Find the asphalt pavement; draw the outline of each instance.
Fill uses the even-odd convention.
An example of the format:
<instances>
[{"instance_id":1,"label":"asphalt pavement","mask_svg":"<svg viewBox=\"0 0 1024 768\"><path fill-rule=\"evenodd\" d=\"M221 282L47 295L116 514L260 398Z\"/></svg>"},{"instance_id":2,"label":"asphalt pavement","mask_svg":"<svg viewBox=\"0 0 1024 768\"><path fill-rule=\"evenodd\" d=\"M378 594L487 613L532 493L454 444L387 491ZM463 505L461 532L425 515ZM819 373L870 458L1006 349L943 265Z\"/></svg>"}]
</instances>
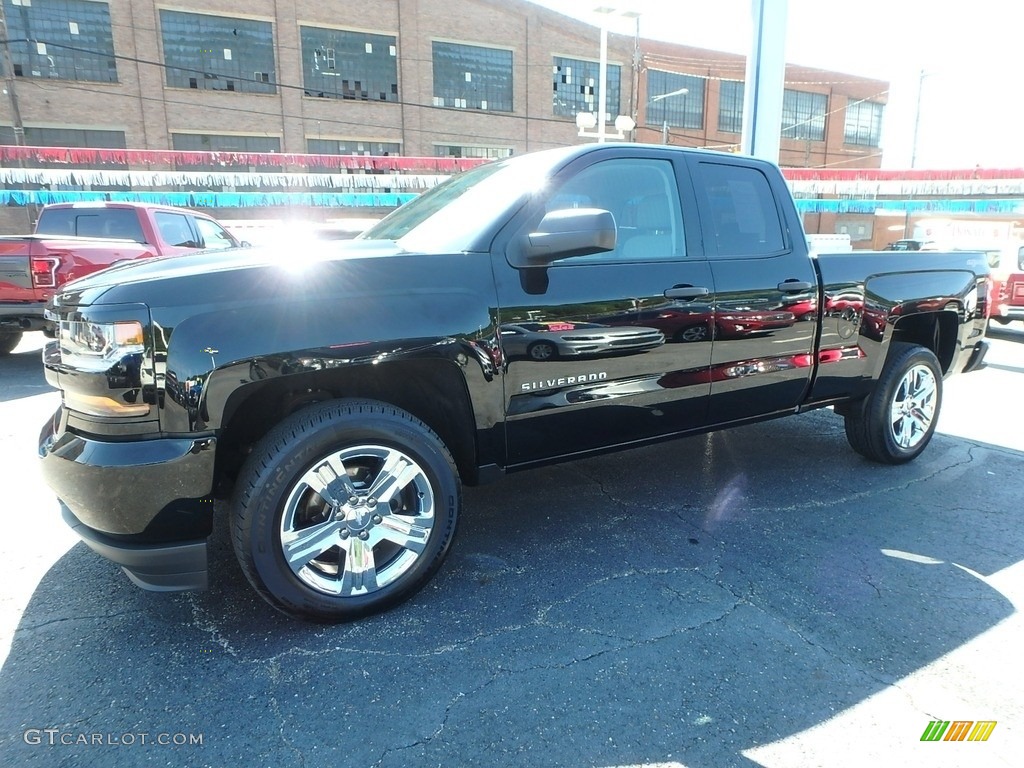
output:
<instances>
[{"instance_id":1,"label":"asphalt pavement","mask_svg":"<svg viewBox=\"0 0 1024 768\"><path fill-rule=\"evenodd\" d=\"M211 589L197 593L145 593L66 530L36 468L36 435L59 400L42 378L36 333L0 366L0 765L377 766L866 766L1017 766L1024 751L1024 623L1024 463L1024 325L994 331L988 369L947 381L940 433L919 460L899 468L870 464L848 449L840 419L826 411L514 475L488 486L468 490L454 549L440 574L413 600L386 614L339 627L302 624L279 615L254 594L236 564L221 516L211 544ZM933 720L995 722L987 741L920 741Z\"/></svg>"}]
</instances>

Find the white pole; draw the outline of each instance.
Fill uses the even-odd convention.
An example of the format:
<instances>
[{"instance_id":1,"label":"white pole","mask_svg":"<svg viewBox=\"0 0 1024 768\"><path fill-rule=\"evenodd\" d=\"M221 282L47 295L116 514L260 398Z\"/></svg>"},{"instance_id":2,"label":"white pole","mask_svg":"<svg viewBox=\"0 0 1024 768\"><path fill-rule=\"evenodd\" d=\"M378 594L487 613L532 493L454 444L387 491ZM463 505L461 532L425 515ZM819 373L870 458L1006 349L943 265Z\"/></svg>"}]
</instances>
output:
<instances>
[{"instance_id":1,"label":"white pole","mask_svg":"<svg viewBox=\"0 0 1024 768\"><path fill-rule=\"evenodd\" d=\"M607 27L602 24L600 42L600 54L598 94L597 129L597 140L599 144L605 141L605 131L607 118L605 97L607 81L607 46L608 34Z\"/></svg>"},{"instance_id":2,"label":"white pole","mask_svg":"<svg viewBox=\"0 0 1024 768\"><path fill-rule=\"evenodd\" d=\"M741 145L744 153L778 163L779 157L783 94L785 82L785 38L788 0L752 0L753 41L747 61Z\"/></svg>"}]
</instances>

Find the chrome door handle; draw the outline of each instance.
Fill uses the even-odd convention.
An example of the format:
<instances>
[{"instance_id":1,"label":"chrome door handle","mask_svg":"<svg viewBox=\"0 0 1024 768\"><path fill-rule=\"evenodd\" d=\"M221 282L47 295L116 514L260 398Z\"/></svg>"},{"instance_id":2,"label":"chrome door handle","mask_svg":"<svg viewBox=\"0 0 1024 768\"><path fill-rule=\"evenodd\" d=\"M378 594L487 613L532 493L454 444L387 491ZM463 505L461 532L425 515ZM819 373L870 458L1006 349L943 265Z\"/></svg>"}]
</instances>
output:
<instances>
[{"instance_id":1,"label":"chrome door handle","mask_svg":"<svg viewBox=\"0 0 1024 768\"><path fill-rule=\"evenodd\" d=\"M695 298L709 295L709 291L706 287L683 286L675 286L664 291L664 296L671 299L678 298L684 299L691 298Z\"/></svg>"}]
</instances>

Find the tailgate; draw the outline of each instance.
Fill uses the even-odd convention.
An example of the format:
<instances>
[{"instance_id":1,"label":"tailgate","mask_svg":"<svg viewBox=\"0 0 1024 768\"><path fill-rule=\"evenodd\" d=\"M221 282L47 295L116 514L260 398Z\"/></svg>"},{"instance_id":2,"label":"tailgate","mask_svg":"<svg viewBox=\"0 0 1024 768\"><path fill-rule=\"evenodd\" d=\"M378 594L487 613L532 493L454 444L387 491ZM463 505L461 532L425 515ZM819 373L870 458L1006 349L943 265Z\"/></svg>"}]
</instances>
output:
<instances>
[{"instance_id":1,"label":"tailgate","mask_svg":"<svg viewBox=\"0 0 1024 768\"><path fill-rule=\"evenodd\" d=\"M1008 302L1014 306L1024 306L1024 274L1016 273L1009 276L1006 283L1007 287L1006 293Z\"/></svg>"},{"instance_id":2,"label":"tailgate","mask_svg":"<svg viewBox=\"0 0 1024 768\"><path fill-rule=\"evenodd\" d=\"M0 301L7 302L38 301L37 292L33 289L29 254L30 242L23 239L12 239L8 240L0 240Z\"/></svg>"}]
</instances>

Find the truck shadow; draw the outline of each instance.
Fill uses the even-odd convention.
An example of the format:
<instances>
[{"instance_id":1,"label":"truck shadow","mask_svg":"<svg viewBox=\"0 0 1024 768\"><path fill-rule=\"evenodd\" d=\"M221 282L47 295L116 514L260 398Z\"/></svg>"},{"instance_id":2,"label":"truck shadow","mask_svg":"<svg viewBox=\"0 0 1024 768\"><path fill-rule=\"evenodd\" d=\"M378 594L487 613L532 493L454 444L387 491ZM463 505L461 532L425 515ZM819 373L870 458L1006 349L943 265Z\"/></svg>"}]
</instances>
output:
<instances>
[{"instance_id":1,"label":"truck shadow","mask_svg":"<svg viewBox=\"0 0 1024 768\"><path fill-rule=\"evenodd\" d=\"M0 402L5 402L55 391L45 380L39 349L30 349L23 351L19 351L0 357L0 380L4 384L0 389Z\"/></svg>"},{"instance_id":2,"label":"truck shadow","mask_svg":"<svg viewBox=\"0 0 1024 768\"><path fill-rule=\"evenodd\" d=\"M249 762L298 765L323 756L353 766L402 764L617 765L676 762L688 766L755 765L747 750L817 727L984 634L1014 613L1012 602L979 577L1002 572L1024 558L1019 468L1023 453L939 435L921 460L902 467L868 465L847 450L840 420L818 413L514 475L490 486L467 490L459 535L444 569L422 593L390 613L347 625L321 626L290 621L266 606L249 587L235 563L222 515L211 544L211 589L200 594L145 594L79 543L57 561L41 580L26 606L0 676L6 761L52 763L56 747L23 743L25 728L60 728L62 733L203 733L202 753L191 747L138 747L132 756L215 764ZM915 742L928 722L932 702L920 701L909 731L876 729L871 739ZM87 756L95 762L119 747L97 746Z\"/></svg>"}]
</instances>

